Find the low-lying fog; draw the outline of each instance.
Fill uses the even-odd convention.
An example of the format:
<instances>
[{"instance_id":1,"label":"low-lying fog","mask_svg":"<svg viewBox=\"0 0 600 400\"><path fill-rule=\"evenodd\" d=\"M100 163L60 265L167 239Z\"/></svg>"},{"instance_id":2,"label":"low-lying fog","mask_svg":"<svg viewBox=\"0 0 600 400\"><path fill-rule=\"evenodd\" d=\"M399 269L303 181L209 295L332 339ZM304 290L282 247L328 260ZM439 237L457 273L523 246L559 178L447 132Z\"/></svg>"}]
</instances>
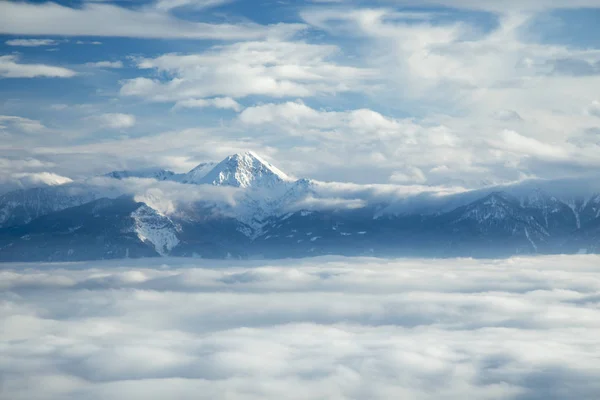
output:
<instances>
[{"instance_id":1,"label":"low-lying fog","mask_svg":"<svg viewBox=\"0 0 600 400\"><path fill-rule=\"evenodd\" d=\"M0 398L14 400L261 399L600 399L600 256L583 255L496 260L384 260L368 258L324 258L279 261L131 260L77 264L0 264Z\"/></svg>"}]
</instances>

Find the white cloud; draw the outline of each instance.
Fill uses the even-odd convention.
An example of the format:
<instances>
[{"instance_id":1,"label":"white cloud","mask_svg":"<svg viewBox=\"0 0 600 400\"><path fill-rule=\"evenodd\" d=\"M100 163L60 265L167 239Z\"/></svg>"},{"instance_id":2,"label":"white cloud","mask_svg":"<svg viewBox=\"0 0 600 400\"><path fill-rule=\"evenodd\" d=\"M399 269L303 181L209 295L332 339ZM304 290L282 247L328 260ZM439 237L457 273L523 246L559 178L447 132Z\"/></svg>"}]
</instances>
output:
<instances>
[{"instance_id":1,"label":"white cloud","mask_svg":"<svg viewBox=\"0 0 600 400\"><path fill-rule=\"evenodd\" d=\"M168 77L166 81L141 77L124 81L120 93L125 96L138 96L153 101L174 101L219 96L238 98L254 95L263 95L273 97L308 97L320 94L329 95L342 92L367 90L362 81L373 76L369 70L339 65L330 60L339 49L334 46L272 40L260 42L243 42L230 45L214 47L204 53L183 55L175 54L168 54L152 59L139 59L138 68L154 70Z\"/></svg>"},{"instance_id":2,"label":"white cloud","mask_svg":"<svg viewBox=\"0 0 600 400\"><path fill-rule=\"evenodd\" d=\"M46 172L38 172L34 173L18 173L13 175L13 178L19 180L21 186L25 187L42 186L52 186L61 185L73 182L72 179L54 173Z\"/></svg>"},{"instance_id":3,"label":"white cloud","mask_svg":"<svg viewBox=\"0 0 600 400\"><path fill-rule=\"evenodd\" d=\"M233 99L229 97L216 97L218 98L202 99L193 99L183 100L176 102L174 108L198 108L213 107L221 109L230 109L236 111L241 111L242 107L238 102Z\"/></svg>"},{"instance_id":4,"label":"white cloud","mask_svg":"<svg viewBox=\"0 0 600 400\"><path fill-rule=\"evenodd\" d=\"M320 110L316 110L306 105L300 101L275 104L277 103L270 103L246 108L239 116L240 121L249 125L273 124L278 126L282 125L289 129L297 130L300 135L315 129L332 130L350 129L359 134L358 140L364 139L369 140L373 138L366 135L375 135L379 137L398 135L411 135L416 126L410 126L410 121L402 121L386 117L379 113L368 109L351 110L340 112ZM351 139L349 135L343 139Z\"/></svg>"},{"instance_id":5,"label":"white cloud","mask_svg":"<svg viewBox=\"0 0 600 400\"><path fill-rule=\"evenodd\" d=\"M44 131L46 128L40 121L22 117L14 116L0 115L0 132L11 134L15 130L18 132L28 133L29 134L38 133Z\"/></svg>"},{"instance_id":6,"label":"white cloud","mask_svg":"<svg viewBox=\"0 0 600 400\"><path fill-rule=\"evenodd\" d=\"M17 56L11 55L0 56L0 77L9 78L23 78L46 77L52 77L67 78L75 76L77 72L66 68L41 64L23 64L18 62L19 60Z\"/></svg>"},{"instance_id":7,"label":"white cloud","mask_svg":"<svg viewBox=\"0 0 600 400\"><path fill-rule=\"evenodd\" d=\"M600 90L600 50L593 48L583 48L535 41L539 34L532 23L536 12L525 12L520 7L492 1L450 1L440 2L450 6L481 8L505 7L498 17L498 25L486 32L457 13L456 18L444 18L434 9L419 14L383 9L354 8L350 5L338 7L314 7L306 9L301 15L307 23L330 34L353 39L354 48L342 48L357 54L369 69L378 70L383 82L368 98L383 109L416 116L420 124L444 126L455 135L457 145L463 152L448 156L452 159L465 159L460 169L446 163L447 156L440 152L431 157L440 163L435 168L444 166L458 175L471 176L468 180L477 185L484 181L486 175L496 181L516 179L515 173L541 176L572 171L584 162L594 166L599 159L591 154L593 146L584 154L573 150L569 142L594 125L592 112L582 113L594 99L591 94ZM495 152L490 143L508 129L532 140L526 148L531 151L527 157L523 152ZM415 165L428 175L427 167L411 161L406 164ZM561 157L547 157L552 152L559 154L559 148L565 148ZM555 168L550 170L547 163L552 158ZM521 3L542 5L540 0ZM541 150L534 147L538 143L542 145Z\"/></svg>"},{"instance_id":8,"label":"white cloud","mask_svg":"<svg viewBox=\"0 0 600 400\"><path fill-rule=\"evenodd\" d=\"M238 35L249 42L212 46L195 54L142 55L129 61L140 67L133 79L121 81L121 103L142 100L172 103L165 107L184 108L216 107L240 112L239 118L218 120L213 127L202 126L186 129L215 119L190 120L190 112L148 116L142 123L153 125L147 137L77 146L60 143L36 151L64 153L64 166L73 166L78 151L98 152L92 168L97 169L103 157L129 165L169 159L191 160L207 158L215 159L250 147L271 156L285 170L297 176L336 181L445 185L452 187L476 187L534 177L564 176L580 173L600 165L600 154L594 93L600 91L600 75L594 75L600 58L598 49L537 42L532 31L535 12L523 11L536 1L523 1L526 7L494 1L441 0L448 5L494 10L505 4L507 12L500 12L495 23L485 27L462 13L445 13L433 8L409 13L386 9L354 8L355 2L344 2L335 6L309 6L301 15L316 30L299 41L272 34L269 28L243 23L244 27L260 30L260 35ZM110 4L87 3L79 10L51 4L35 5L35 10L46 8L70 21L73 14L83 21L92 15L114 15L142 20L120 30L141 28L149 15L161 15L151 35L178 35L186 22L164 34L162 21L176 19L169 11L179 7L201 7L216 3L209 1L172 0L124 9ZM145 148L143 155L136 151L136 145ZM71 176L71 172L63 169L58 172ZM9 7L22 7L21 2Z\"/></svg>"},{"instance_id":9,"label":"white cloud","mask_svg":"<svg viewBox=\"0 0 600 400\"><path fill-rule=\"evenodd\" d=\"M102 45L102 42L98 41L86 41L78 40L74 42L76 43L74 44L80 45L84 45L88 44L95 45Z\"/></svg>"},{"instance_id":10,"label":"white cloud","mask_svg":"<svg viewBox=\"0 0 600 400\"><path fill-rule=\"evenodd\" d=\"M289 206L287 211L326 210L334 209L335 210L345 210L362 208L368 205L367 201L360 199L351 199L330 197L324 198L309 196Z\"/></svg>"},{"instance_id":11,"label":"white cloud","mask_svg":"<svg viewBox=\"0 0 600 400\"><path fill-rule=\"evenodd\" d=\"M311 108L299 101L295 102L288 102L280 104L271 103L250 107L246 109L240 114L239 118L243 123L251 125L256 125L282 122L287 124L291 124L309 127L312 126L332 126L323 116L320 112Z\"/></svg>"},{"instance_id":12,"label":"white cloud","mask_svg":"<svg viewBox=\"0 0 600 400\"><path fill-rule=\"evenodd\" d=\"M566 159L568 154L565 146L561 147L541 142L533 138L526 137L514 131L506 130L499 134L499 140L495 140L489 141L495 146L499 148L529 156L536 156L553 159L553 158Z\"/></svg>"},{"instance_id":13,"label":"white cloud","mask_svg":"<svg viewBox=\"0 0 600 400\"><path fill-rule=\"evenodd\" d=\"M556 0L552 1L540 0L487 0L483 1L475 0L387 0L388 4L401 5L416 5L420 6L435 5L439 5L453 8L457 8L495 12L500 14L518 11L538 12L547 10L560 9L594 8L598 6L597 0Z\"/></svg>"},{"instance_id":14,"label":"white cloud","mask_svg":"<svg viewBox=\"0 0 600 400\"><path fill-rule=\"evenodd\" d=\"M51 172L46 172L56 166L53 163L33 158L23 157L18 150L13 150L11 156L13 157L0 157L0 195L13 190L35 187L60 185L72 182L70 178Z\"/></svg>"},{"instance_id":15,"label":"white cloud","mask_svg":"<svg viewBox=\"0 0 600 400\"><path fill-rule=\"evenodd\" d=\"M167 13L148 7L133 9L112 5L86 2L79 8L72 8L50 2L39 4L9 1L2 1L0 5L0 33L16 35L47 35L125 37L205 39L244 40L262 38L272 35L291 35L304 27L299 24L283 24L267 27L251 23L229 24L217 24L194 22L177 18ZM119 21L119 23L107 27L107 21Z\"/></svg>"},{"instance_id":16,"label":"white cloud","mask_svg":"<svg viewBox=\"0 0 600 400\"><path fill-rule=\"evenodd\" d=\"M0 373L4 379L3 395L11 399L165 399L208 399L226 396L238 399L274 398L297 399L409 399L420 400L464 398L526 400L554 398L595 398L600 389L597 341L600 317L597 305L599 262L598 256L562 256L500 260L395 260L327 258L275 261L128 260L22 268L6 263L0 273L2 331L0 339L5 345L0 356Z\"/></svg>"},{"instance_id":17,"label":"white cloud","mask_svg":"<svg viewBox=\"0 0 600 400\"><path fill-rule=\"evenodd\" d=\"M101 126L114 129L122 129L129 128L133 127L136 123L136 119L134 115L129 114L117 113L108 113L96 116L90 118L99 122Z\"/></svg>"},{"instance_id":18,"label":"white cloud","mask_svg":"<svg viewBox=\"0 0 600 400\"><path fill-rule=\"evenodd\" d=\"M123 68L123 62L121 61L101 61L97 62L90 62L85 64L85 66L97 68L111 68L116 69Z\"/></svg>"},{"instance_id":19,"label":"white cloud","mask_svg":"<svg viewBox=\"0 0 600 400\"><path fill-rule=\"evenodd\" d=\"M387 203L387 208L380 210L381 214L389 213L423 213L438 212L442 210L450 210L485 196L485 192L468 191L460 187L415 185L413 179L408 179L400 184L358 184L342 182L325 182L313 181L310 190L312 194L289 207L293 210L302 209L327 209L339 205L340 208L360 208L367 205L376 206Z\"/></svg>"},{"instance_id":20,"label":"white cloud","mask_svg":"<svg viewBox=\"0 0 600 400\"><path fill-rule=\"evenodd\" d=\"M155 8L159 10L169 10L181 7L186 7L194 9L204 9L218 6L229 3L236 0L158 0L155 5Z\"/></svg>"},{"instance_id":21,"label":"white cloud","mask_svg":"<svg viewBox=\"0 0 600 400\"><path fill-rule=\"evenodd\" d=\"M56 40L52 39L13 39L5 41L5 43L10 46L34 47L45 46L53 46L59 44L60 42Z\"/></svg>"},{"instance_id":22,"label":"white cloud","mask_svg":"<svg viewBox=\"0 0 600 400\"><path fill-rule=\"evenodd\" d=\"M265 104L246 108L239 116L240 123L248 127L261 127L257 131L263 134L270 133L279 139L283 133L302 143L279 157L283 162L292 159L310 158L312 168L296 172L302 176L310 176L319 179L345 181L344 176L351 176L352 182L369 183L385 183L392 176L391 180L396 182L420 184L426 181L433 185L473 185L467 181L491 175L483 166L492 163L504 162L490 159L487 149L476 153L473 148L488 147L482 140L463 141L456 132L443 125L420 124L412 119L397 119L388 117L369 109L338 111L316 110L300 102L287 102L278 104ZM433 168L440 166L441 161L451 168L451 175ZM400 170L408 166L412 172L401 177ZM330 174L328 178L319 174Z\"/></svg>"}]
</instances>

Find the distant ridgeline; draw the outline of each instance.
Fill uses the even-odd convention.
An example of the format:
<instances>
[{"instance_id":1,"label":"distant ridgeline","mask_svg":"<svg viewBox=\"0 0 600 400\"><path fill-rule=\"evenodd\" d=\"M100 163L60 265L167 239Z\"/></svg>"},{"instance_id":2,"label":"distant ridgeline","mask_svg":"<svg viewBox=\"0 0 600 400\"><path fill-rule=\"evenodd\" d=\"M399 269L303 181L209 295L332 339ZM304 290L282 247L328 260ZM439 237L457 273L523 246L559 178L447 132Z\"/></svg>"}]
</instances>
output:
<instances>
[{"instance_id":1,"label":"distant ridgeline","mask_svg":"<svg viewBox=\"0 0 600 400\"><path fill-rule=\"evenodd\" d=\"M332 197L330 191L323 190L328 184L306 179L293 179L254 153L232 155L219 163L205 163L182 175L160 169L112 172L101 177L62 185L14 191L0 197L0 261L63 261L170 256L214 258L270 258L303 257L332 254L352 256L356 255L424 257L502 257L521 254L600 253L600 195L593 193L564 197L536 187L527 189L495 188L443 196L422 196L425 206L419 207L405 199L412 207L398 207L390 201L360 201L360 199Z\"/></svg>"}]
</instances>

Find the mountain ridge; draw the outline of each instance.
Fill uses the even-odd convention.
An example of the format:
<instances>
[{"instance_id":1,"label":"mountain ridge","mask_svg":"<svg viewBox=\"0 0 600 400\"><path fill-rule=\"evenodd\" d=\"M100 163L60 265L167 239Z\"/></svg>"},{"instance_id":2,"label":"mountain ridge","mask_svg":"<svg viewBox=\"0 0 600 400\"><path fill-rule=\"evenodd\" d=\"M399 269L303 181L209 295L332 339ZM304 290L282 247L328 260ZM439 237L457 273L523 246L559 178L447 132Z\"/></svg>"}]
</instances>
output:
<instances>
[{"instance_id":1,"label":"mountain ridge","mask_svg":"<svg viewBox=\"0 0 600 400\"><path fill-rule=\"evenodd\" d=\"M536 187L529 190L493 190L453 195L448 198L436 198L430 206L408 212L388 212L391 202L384 199L356 202L352 195L338 197L326 183L304 179L294 179L254 153L248 152L229 156L218 163L202 163L183 175L160 169L129 171L114 171L104 175L103 187L86 186L86 182L76 182L57 187L27 189L0 196L0 260L7 261L40 259L29 255L36 250L44 254L43 260L75 260L85 258L81 252L87 239L90 243L90 257L188 256L217 257L299 257L326 254L401 256L469 256L593 252L600 252L600 197L596 193L575 198L572 193L561 197ZM233 198L226 204L199 196L199 200L169 199L173 185L185 185L184 194L203 194L211 187L229 189ZM159 210L139 200L135 190L156 189L151 196L164 196L174 212ZM112 228L96 237L85 232L97 232L84 224L94 224L99 221L110 221ZM86 207L110 204L111 215L100 218ZM85 229L65 229L71 222L81 220ZM145 186L136 188L136 178L142 178ZM117 239L122 237L128 248L122 248ZM77 244L76 256L69 252L73 244ZM97 243L107 243L104 248Z\"/></svg>"}]
</instances>

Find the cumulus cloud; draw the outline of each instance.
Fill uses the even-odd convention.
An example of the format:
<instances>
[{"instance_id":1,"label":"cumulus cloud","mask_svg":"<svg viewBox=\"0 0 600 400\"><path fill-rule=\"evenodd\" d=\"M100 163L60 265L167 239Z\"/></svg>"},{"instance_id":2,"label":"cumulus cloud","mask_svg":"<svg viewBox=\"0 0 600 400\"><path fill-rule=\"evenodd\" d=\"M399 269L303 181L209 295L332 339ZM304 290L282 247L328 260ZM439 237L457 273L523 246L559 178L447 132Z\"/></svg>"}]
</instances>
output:
<instances>
[{"instance_id":1,"label":"cumulus cloud","mask_svg":"<svg viewBox=\"0 0 600 400\"><path fill-rule=\"evenodd\" d=\"M92 2L85 2L81 7L73 8L50 2L38 4L22 2L4 1L0 3L0 33L16 35L43 35L123 37L199 39L244 40L262 38L272 35L291 35L305 27L300 24L282 24L269 27L251 23L229 24L215 24L189 21L177 18L169 14L151 7L144 7L136 9L121 7L111 4ZM107 30L106 21L121 21Z\"/></svg>"},{"instance_id":2,"label":"cumulus cloud","mask_svg":"<svg viewBox=\"0 0 600 400\"><path fill-rule=\"evenodd\" d=\"M121 61L100 61L98 62L93 62L87 63L84 65L88 67L99 68L111 68L116 69L123 68L123 62Z\"/></svg>"},{"instance_id":3,"label":"cumulus cloud","mask_svg":"<svg viewBox=\"0 0 600 400\"><path fill-rule=\"evenodd\" d=\"M248 107L239 115L239 121L246 127L260 127L261 134L270 133L279 139L283 132L303 143L281 159L285 161L297 157L300 151L303 157L310 157L314 168L301 173L320 179L344 181L343 175L352 177L352 182L373 183L400 182L404 183L421 184L427 181L433 185L473 185L473 181L487 177L499 178L487 168L490 164L503 171L501 166L505 161L500 157L490 155L490 147L481 137L466 141L454 130L445 125L416 121L411 118L392 118L370 109L362 109L339 111L316 110L299 101L275 104L271 103ZM448 169L439 169L441 161ZM321 173L329 173L329 178L322 177ZM339 176L332 175L339 169ZM401 172L407 167L413 170Z\"/></svg>"},{"instance_id":4,"label":"cumulus cloud","mask_svg":"<svg viewBox=\"0 0 600 400\"><path fill-rule=\"evenodd\" d=\"M56 40L52 39L13 39L5 41L5 43L10 46L32 47L47 46L53 46L59 44L60 42Z\"/></svg>"},{"instance_id":5,"label":"cumulus cloud","mask_svg":"<svg viewBox=\"0 0 600 400\"><path fill-rule=\"evenodd\" d=\"M300 399L326 398L345 399L416 399L462 398L532 400L547 398L595 398L600 389L596 346L600 317L598 301L600 263L597 256L561 256L484 261L464 260L395 260L327 258L297 261L251 261L151 260L20 267L5 263L0 274L0 289L3 350L0 357L3 396L12 399L163 399L167 397L187 399L230 397L238 399L273 398Z\"/></svg>"},{"instance_id":6,"label":"cumulus cloud","mask_svg":"<svg viewBox=\"0 0 600 400\"><path fill-rule=\"evenodd\" d=\"M340 112L314 109L299 101L282 103L269 103L246 108L238 117L241 122L248 125L270 125L284 129L291 134L300 135L311 133L321 136L338 137L345 140L370 141L375 137L379 138L404 137L410 141L416 138L419 126L408 119L402 120L391 118L369 109L348 110ZM350 132L342 136L345 130ZM448 132L449 141L452 135Z\"/></svg>"},{"instance_id":7,"label":"cumulus cloud","mask_svg":"<svg viewBox=\"0 0 600 400\"><path fill-rule=\"evenodd\" d=\"M229 97L216 97L218 98L202 99L193 99L183 100L176 102L174 108L199 108L214 107L220 109L230 109L236 111L241 111L242 107L238 102L233 99Z\"/></svg>"},{"instance_id":8,"label":"cumulus cloud","mask_svg":"<svg viewBox=\"0 0 600 400\"><path fill-rule=\"evenodd\" d=\"M121 129L130 128L134 126L136 122L136 119L134 115L121 113L107 113L97 116L91 117L91 119L97 121L103 127L114 129Z\"/></svg>"},{"instance_id":9,"label":"cumulus cloud","mask_svg":"<svg viewBox=\"0 0 600 400\"><path fill-rule=\"evenodd\" d=\"M10 158L0 157L0 194L18 189L43 186L53 186L66 184L73 181L69 178L53 172L47 172L55 166L53 163L33 158L25 157L14 149Z\"/></svg>"},{"instance_id":10,"label":"cumulus cloud","mask_svg":"<svg viewBox=\"0 0 600 400\"><path fill-rule=\"evenodd\" d=\"M592 153L599 151L595 144L588 151L574 151L568 142L593 124L592 114L580 112L589 106L591 93L600 89L597 71L600 60L600 52L594 48L584 48L536 40L541 33L534 27L538 9L528 7L535 3L549 9L556 5L539 1L521 2L524 6L491 1L429 1L452 7L498 11L497 24L485 30L460 13L449 19L435 10L425 10L419 13L400 11L391 7L375 9L350 5L309 7L300 14L308 24L329 34L352 38L353 49L370 69L377 70L385 83L372 97L382 107L389 107L398 113L424 117L416 119L422 125L440 125L452 132L461 151L444 152L425 147L421 149L423 154L434 151L432 158L439 161L438 165L425 166L412 160L404 163L420 168L432 182L465 180L464 185L481 186L485 181L500 182L517 179L519 174L549 177L559 171L565 175L585 163L590 167L599 161ZM509 130L531 140L525 147L531 153L498 151L490 143ZM390 1L389 4L408 4L412 2ZM514 137L502 139L509 142L518 140ZM547 163L554 163L551 173Z\"/></svg>"},{"instance_id":11,"label":"cumulus cloud","mask_svg":"<svg viewBox=\"0 0 600 400\"><path fill-rule=\"evenodd\" d=\"M506 130L502 132L501 131L499 140L495 141L491 141L494 146L513 152L553 159L560 158L564 159L567 155L567 151L562 147L544 143L536 139L524 136L514 131Z\"/></svg>"},{"instance_id":12,"label":"cumulus cloud","mask_svg":"<svg viewBox=\"0 0 600 400\"><path fill-rule=\"evenodd\" d=\"M240 98L252 95L263 95L271 97L308 97L320 94L329 94L360 90L365 87L359 83L373 74L369 70L340 65L330 60L339 49L332 45L319 45L300 42L271 40L260 41L242 42L224 46L216 46L203 53L182 55L178 54L167 54L154 58L139 59L138 64L139 69L155 70L168 78L164 80L140 77L124 81L120 91L123 96L138 96L154 101L174 101L217 96Z\"/></svg>"},{"instance_id":13,"label":"cumulus cloud","mask_svg":"<svg viewBox=\"0 0 600 400\"><path fill-rule=\"evenodd\" d=\"M69 78L75 76L76 72L67 68L42 64L33 64L19 63L19 58L14 55L5 55L0 57L0 77L9 78L24 78L47 77Z\"/></svg>"}]
</instances>

